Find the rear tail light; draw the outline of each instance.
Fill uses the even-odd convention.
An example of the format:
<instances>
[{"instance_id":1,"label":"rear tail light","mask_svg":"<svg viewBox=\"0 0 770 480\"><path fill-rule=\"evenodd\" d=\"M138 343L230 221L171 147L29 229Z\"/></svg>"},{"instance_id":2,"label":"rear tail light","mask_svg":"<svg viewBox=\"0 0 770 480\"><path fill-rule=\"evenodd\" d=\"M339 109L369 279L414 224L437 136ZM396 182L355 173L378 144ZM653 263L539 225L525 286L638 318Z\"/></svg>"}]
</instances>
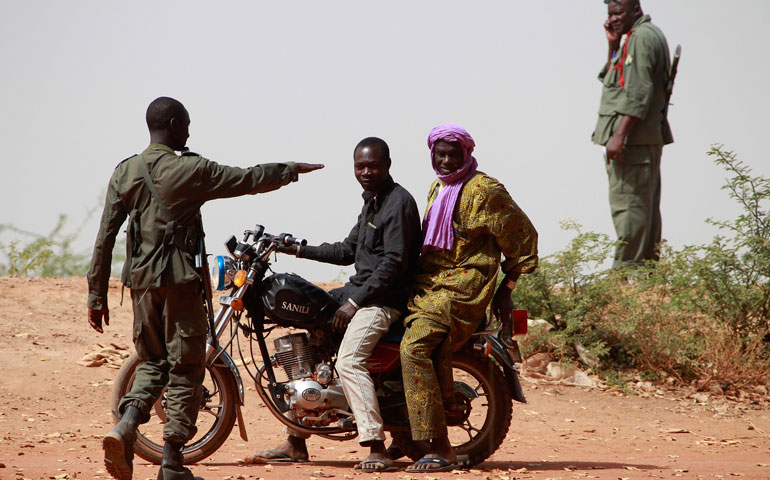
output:
<instances>
[{"instance_id":1,"label":"rear tail light","mask_svg":"<svg viewBox=\"0 0 770 480\"><path fill-rule=\"evenodd\" d=\"M528 325L528 312L525 310L513 310L513 335L524 335L527 333Z\"/></svg>"}]
</instances>

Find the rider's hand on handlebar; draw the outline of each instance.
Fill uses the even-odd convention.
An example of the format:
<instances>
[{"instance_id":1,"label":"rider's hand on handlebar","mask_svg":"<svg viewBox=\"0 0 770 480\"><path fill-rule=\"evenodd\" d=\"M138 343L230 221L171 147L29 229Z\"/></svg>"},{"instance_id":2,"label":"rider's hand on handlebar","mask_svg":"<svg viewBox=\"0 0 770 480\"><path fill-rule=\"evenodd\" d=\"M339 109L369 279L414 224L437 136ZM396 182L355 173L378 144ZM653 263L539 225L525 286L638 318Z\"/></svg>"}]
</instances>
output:
<instances>
[{"instance_id":1,"label":"rider's hand on handlebar","mask_svg":"<svg viewBox=\"0 0 770 480\"><path fill-rule=\"evenodd\" d=\"M297 173L300 174L308 173L316 170L324 168L324 164L297 163L296 162L297 169Z\"/></svg>"},{"instance_id":2,"label":"rider's hand on handlebar","mask_svg":"<svg viewBox=\"0 0 770 480\"><path fill-rule=\"evenodd\" d=\"M333 326L336 330L344 332L357 310L350 302L345 302L335 313L333 320Z\"/></svg>"},{"instance_id":3,"label":"rider's hand on handlebar","mask_svg":"<svg viewBox=\"0 0 770 480\"><path fill-rule=\"evenodd\" d=\"M277 251L281 253L295 255L295 257L298 253L299 249L299 245L293 244L295 245L286 245L282 244L278 246Z\"/></svg>"},{"instance_id":4,"label":"rider's hand on handlebar","mask_svg":"<svg viewBox=\"0 0 770 480\"><path fill-rule=\"evenodd\" d=\"M99 309L94 309L88 308L88 322L91 327L99 333L103 333L102 323L102 319L104 319L104 324L108 326L109 324L109 311L107 308Z\"/></svg>"}]
</instances>

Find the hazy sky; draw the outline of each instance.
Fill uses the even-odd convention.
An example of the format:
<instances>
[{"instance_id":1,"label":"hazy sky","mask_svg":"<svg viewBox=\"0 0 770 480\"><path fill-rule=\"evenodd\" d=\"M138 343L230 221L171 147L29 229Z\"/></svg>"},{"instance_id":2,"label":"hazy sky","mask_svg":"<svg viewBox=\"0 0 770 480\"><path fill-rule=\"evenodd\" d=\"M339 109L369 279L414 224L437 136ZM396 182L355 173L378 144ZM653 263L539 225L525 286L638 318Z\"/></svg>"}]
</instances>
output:
<instances>
[{"instance_id":1,"label":"hazy sky","mask_svg":"<svg viewBox=\"0 0 770 480\"><path fill-rule=\"evenodd\" d=\"M606 57L605 4L600 0L466 2L456 1L203 2L199 1L0 1L0 157L2 176L0 222L40 233L49 232L61 212L69 215L73 229L97 203L100 210L86 225L77 245L86 250L94 240L107 180L118 161L142 150L149 142L143 115L149 102L162 94L180 99L192 114L190 149L220 163L241 166L288 160L326 163L326 168L274 193L209 202L203 210L209 252L222 253L225 238L261 222L273 233L288 231L316 243L343 239L361 209L361 190L352 173L352 148L363 136L382 136L391 145L393 177L414 195L422 212L429 184L433 179L425 136L432 126L452 120L465 126L475 139L479 169L501 180L538 229L542 256L563 248L572 234L560 231L559 222L571 217L591 230L613 235L601 148L590 143L601 91L596 75ZM663 236L676 247L709 241L715 230L703 222L705 218L732 218L738 209L720 188L726 175L705 155L711 143L725 143L758 173L770 177L770 166L763 148L768 132L768 63L770 3L766 0L642 0L642 6L666 35L671 49L682 43L683 53L669 116L676 141L663 152ZM341 268L282 257L275 269L295 271L314 281L338 277Z\"/></svg>"}]
</instances>

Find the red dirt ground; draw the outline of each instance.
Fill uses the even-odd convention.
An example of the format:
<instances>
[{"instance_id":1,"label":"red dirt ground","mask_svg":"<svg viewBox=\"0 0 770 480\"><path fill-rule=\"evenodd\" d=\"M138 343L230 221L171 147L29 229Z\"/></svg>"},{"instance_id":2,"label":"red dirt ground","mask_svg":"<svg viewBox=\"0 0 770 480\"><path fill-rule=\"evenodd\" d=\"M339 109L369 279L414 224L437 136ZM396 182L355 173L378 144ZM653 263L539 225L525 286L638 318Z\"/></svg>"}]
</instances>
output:
<instances>
[{"instance_id":1,"label":"red dirt ground","mask_svg":"<svg viewBox=\"0 0 770 480\"><path fill-rule=\"evenodd\" d=\"M694 398L691 392L662 390L630 395L604 389L577 388L525 377L522 382L529 404L514 404L514 420L503 446L490 460L469 471L422 474L393 473L369 474L354 472L353 467L366 453L357 443L310 438L311 464L240 465L238 460L250 453L282 442L281 425L270 416L251 386L247 388L244 414L250 442L242 442L235 429L226 444L213 456L192 470L207 479L370 479L540 479L735 478L770 479L770 414L766 398L747 397L741 401L705 395ZM109 400L111 384L117 370L106 365L90 368L75 363L101 343L130 347L131 310L129 301L119 307L120 289L116 280L110 285L111 324L102 336L89 329L86 320L86 282L83 278L52 279L0 278L0 373L0 479L107 479L102 460L101 437L110 427ZM139 459L136 463L134 479L154 479L158 468Z\"/></svg>"}]
</instances>

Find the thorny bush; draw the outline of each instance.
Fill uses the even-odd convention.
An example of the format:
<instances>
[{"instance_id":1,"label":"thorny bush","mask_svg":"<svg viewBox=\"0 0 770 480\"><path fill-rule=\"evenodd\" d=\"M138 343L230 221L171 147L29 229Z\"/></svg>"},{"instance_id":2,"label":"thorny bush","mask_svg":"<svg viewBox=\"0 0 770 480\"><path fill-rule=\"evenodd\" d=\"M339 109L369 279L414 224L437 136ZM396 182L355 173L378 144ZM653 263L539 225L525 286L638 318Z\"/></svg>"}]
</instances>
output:
<instances>
[{"instance_id":1,"label":"thorny bush","mask_svg":"<svg viewBox=\"0 0 770 480\"><path fill-rule=\"evenodd\" d=\"M721 230L711 243L674 250L664 242L660 247L660 261L631 269L610 269L605 267L610 261L615 244L605 235L582 231L575 222L564 222L563 228L574 231L576 235L565 249L542 259L537 271L521 278L513 294L515 303L529 311L531 317L547 320L549 328L535 327L521 344L525 356L541 351L549 351L562 361L599 359L598 371L606 377L617 378L617 371L632 370L650 373L658 377L671 376L681 382L692 382L702 389L717 386L722 389L766 382L770 374L770 345L765 337L770 331L770 180L757 176L731 152L716 144L708 153L729 175L725 188L741 209L740 215L732 221L706 220ZM584 346L591 355L587 357L578 353Z\"/></svg>"}]
</instances>

